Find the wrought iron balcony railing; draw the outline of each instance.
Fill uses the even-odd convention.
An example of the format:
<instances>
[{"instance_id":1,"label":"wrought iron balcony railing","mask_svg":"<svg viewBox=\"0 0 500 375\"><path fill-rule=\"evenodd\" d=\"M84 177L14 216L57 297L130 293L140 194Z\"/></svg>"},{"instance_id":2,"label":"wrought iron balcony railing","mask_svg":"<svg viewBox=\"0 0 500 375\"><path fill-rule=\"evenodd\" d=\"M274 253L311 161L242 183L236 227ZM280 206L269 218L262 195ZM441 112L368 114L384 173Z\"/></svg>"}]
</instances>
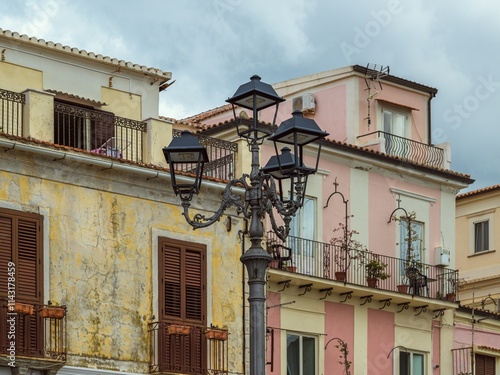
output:
<instances>
[{"instance_id":1,"label":"wrought iron balcony railing","mask_svg":"<svg viewBox=\"0 0 500 375\"><path fill-rule=\"evenodd\" d=\"M54 143L90 151L94 153L110 156L132 161L139 162L143 162L143 140L144 134L147 130L146 123L116 116L113 113L95 110L56 101L54 103Z\"/></svg>"},{"instance_id":2,"label":"wrought iron balcony railing","mask_svg":"<svg viewBox=\"0 0 500 375\"><path fill-rule=\"evenodd\" d=\"M0 298L0 355L4 355L11 356L13 352L15 357L31 357L39 360L46 359L54 360L62 362L66 362L67 341L66 318L66 306L43 305L33 304L17 300L15 301L9 301L4 298Z\"/></svg>"},{"instance_id":3,"label":"wrought iron balcony railing","mask_svg":"<svg viewBox=\"0 0 500 375\"><path fill-rule=\"evenodd\" d=\"M149 368L149 373L164 373L201 374L205 375L210 374L228 374L228 331L211 327L204 327L189 325L182 323L154 322L149 324L149 328L151 344L151 360Z\"/></svg>"},{"instance_id":4,"label":"wrought iron balcony railing","mask_svg":"<svg viewBox=\"0 0 500 375\"><path fill-rule=\"evenodd\" d=\"M236 142L235 143L197 134L196 135L200 142L207 150L209 158L209 162L204 165L204 176L222 179L223 180L229 180L234 177L235 173L234 169L235 167L235 155L238 150ZM175 129L173 131L173 137L180 137L182 131ZM185 172L190 173L194 167L187 166Z\"/></svg>"},{"instance_id":5,"label":"wrought iron balcony railing","mask_svg":"<svg viewBox=\"0 0 500 375\"><path fill-rule=\"evenodd\" d=\"M23 106L25 102L25 94L17 93L6 90L0 89L0 132L12 135L22 136L23 116Z\"/></svg>"},{"instance_id":6,"label":"wrought iron balcony railing","mask_svg":"<svg viewBox=\"0 0 500 375\"><path fill-rule=\"evenodd\" d=\"M305 275L332 280L337 280L357 285L375 287L383 290L408 293L435 299L446 299L454 301L457 294L458 271L450 269L394 257L387 256L365 251L350 249L346 252L345 248L326 243L289 236L284 244L273 232L269 231L267 238L268 251L272 252L275 263L270 266L275 267ZM375 273L376 284L371 284L370 276L373 270L369 265L380 268ZM341 276L340 272L345 272Z\"/></svg>"},{"instance_id":7,"label":"wrought iron balcony railing","mask_svg":"<svg viewBox=\"0 0 500 375\"><path fill-rule=\"evenodd\" d=\"M439 168L443 168L444 164L444 150L440 148L430 145L381 131L377 131L357 137L365 142L372 142L377 140L380 145L379 151L392 156L396 156L409 161Z\"/></svg>"}]
</instances>

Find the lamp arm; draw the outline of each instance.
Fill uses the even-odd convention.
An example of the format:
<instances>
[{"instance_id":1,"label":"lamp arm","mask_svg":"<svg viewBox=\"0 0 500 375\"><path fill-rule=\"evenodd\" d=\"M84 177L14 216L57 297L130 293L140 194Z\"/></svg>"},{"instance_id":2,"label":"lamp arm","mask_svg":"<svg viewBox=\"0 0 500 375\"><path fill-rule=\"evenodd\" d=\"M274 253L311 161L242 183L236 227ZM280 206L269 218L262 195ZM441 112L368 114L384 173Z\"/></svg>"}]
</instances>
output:
<instances>
[{"instance_id":1,"label":"lamp arm","mask_svg":"<svg viewBox=\"0 0 500 375\"><path fill-rule=\"evenodd\" d=\"M207 218L204 214L195 214L193 218L191 219L188 212L191 204L187 198L181 202L184 210L182 214L189 225L190 225L195 229L203 228L211 225L220 219L226 210L232 206L236 206L236 210L238 214L242 213L248 218L246 206L249 204L243 200L240 195L232 192L232 187L242 187L247 189L248 185L245 179L245 175L243 177L229 181L222 194L222 199L221 204L217 211L212 216Z\"/></svg>"},{"instance_id":2,"label":"lamp arm","mask_svg":"<svg viewBox=\"0 0 500 375\"><path fill-rule=\"evenodd\" d=\"M263 209L269 216L272 228L280 240L285 241L289 233L290 228L289 225L294 214L301 207L295 202L290 202L285 204L280 200L276 188L275 180L268 175L263 175L263 180L262 184L263 190ZM275 216L275 209L285 224L281 225L277 224Z\"/></svg>"}]
</instances>

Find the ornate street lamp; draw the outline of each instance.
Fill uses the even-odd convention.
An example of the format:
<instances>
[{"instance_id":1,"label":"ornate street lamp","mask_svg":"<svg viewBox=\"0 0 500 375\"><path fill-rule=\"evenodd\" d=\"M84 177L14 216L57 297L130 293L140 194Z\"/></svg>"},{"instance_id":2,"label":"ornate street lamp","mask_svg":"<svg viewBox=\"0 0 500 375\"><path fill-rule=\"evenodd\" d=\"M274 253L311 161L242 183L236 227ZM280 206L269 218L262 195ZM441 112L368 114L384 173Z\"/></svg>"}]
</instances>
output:
<instances>
[{"instance_id":1,"label":"ornate street lamp","mask_svg":"<svg viewBox=\"0 0 500 375\"><path fill-rule=\"evenodd\" d=\"M285 100L279 97L271 85L261 82L260 77L253 75L248 83L241 85L233 96L226 101L232 104L238 135L246 139L252 155L250 173L229 181L222 195L221 207L210 218L197 213L192 220L188 212L193 194L198 194L201 184L204 163L208 161L207 153L191 133L183 132L180 138L175 138L163 151L170 168L172 185L175 193L180 196L186 221L195 229L209 226L220 219L226 209L233 206L251 222L247 231L252 245L239 259L245 264L248 273L250 316L250 375L265 375L265 296L266 270L272 257L262 246L264 233L262 221L266 213L268 213L273 230L280 239L285 241L289 231L289 222L303 203L307 181L307 176L316 172L319 159L319 146L315 167L306 167L303 163L305 145L324 138L329 134L322 131L313 120L304 118L300 112L294 112L292 119L283 122L272 135L266 126L259 125L258 112L263 109L275 106L274 120L271 128L274 128L279 103ZM260 168L260 146L267 138L275 143L276 155L271 158L264 168ZM236 115L236 106L250 109L254 112L252 123L239 120ZM178 183L176 176L177 171L189 172L196 175L192 183ZM288 147L283 148L282 153L278 156L277 143L290 144L298 158L293 155ZM244 199L230 190L234 187L242 188L245 192ZM287 181L291 190L287 196L282 183ZM276 211L281 218L284 225L278 225L275 216ZM276 179L279 184L279 193L276 187Z\"/></svg>"}]
</instances>

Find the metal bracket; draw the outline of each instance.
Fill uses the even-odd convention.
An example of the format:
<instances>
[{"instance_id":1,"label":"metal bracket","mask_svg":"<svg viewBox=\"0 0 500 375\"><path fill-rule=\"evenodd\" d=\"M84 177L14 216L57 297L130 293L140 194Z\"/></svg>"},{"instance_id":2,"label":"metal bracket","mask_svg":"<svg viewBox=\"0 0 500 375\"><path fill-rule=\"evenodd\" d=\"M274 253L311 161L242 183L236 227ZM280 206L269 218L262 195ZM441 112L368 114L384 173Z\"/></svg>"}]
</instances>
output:
<instances>
[{"instance_id":1,"label":"metal bracket","mask_svg":"<svg viewBox=\"0 0 500 375\"><path fill-rule=\"evenodd\" d=\"M352 293L353 293L351 290L350 292L342 293L341 292L340 296L345 296L345 299L339 302L342 303L343 303L347 301L347 300L352 298Z\"/></svg>"},{"instance_id":2,"label":"metal bracket","mask_svg":"<svg viewBox=\"0 0 500 375\"><path fill-rule=\"evenodd\" d=\"M403 302L405 303L401 303L396 306L401 306L400 310L396 311L399 313L403 311L403 310L407 310L409 308L409 304L411 303L408 302Z\"/></svg>"},{"instance_id":3,"label":"metal bracket","mask_svg":"<svg viewBox=\"0 0 500 375\"><path fill-rule=\"evenodd\" d=\"M320 293L325 293L325 296L320 298L320 300L323 300L327 298L327 296L331 296L332 294L333 287L328 288L319 290Z\"/></svg>"},{"instance_id":4,"label":"metal bracket","mask_svg":"<svg viewBox=\"0 0 500 375\"><path fill-rule=\"evenodd\" d=\"M300 294L298 295L300 296L305 295L306 293L311 291L312 289L313 284L311 282L310 284L300 285L299 288L305 288L304 292Z\"/></svg>"},{"instance_id":5,"label":"metal bracket","mask_svg":"<svg viewBox=\"0 0 500 375\"><path fill-rule=\"evenodd\" d=\"M436 318L444 316L445 311L447 310L445 309L436 309L438 310L433 310L434 313L438 313L433 317L433 319L437 319Z\"/></svg>"},{"instance_id":6,"label":"metal bracket","mask_svg":"<svg viewBox=\"0 0 500 375\"><path fill-rule=\"evenodd\" d=\"M361 305L361 306L366 304L367 303L371 303L372 301L372 299L373 295L366 295L368 296L363 296L359 298L361 299L365 299L365 301L359 305Z\"/></svg>"},{"instance_id":7,"label":"metal bracket","mask_svg":"<svg viewBox=\"0 0 500 375\"><path fill-rule=\"evenodd\" d=\"M385 307L390 306L391 302L392 299L391 298L387 299L381 300L378 302L383 303L383 306L378 309L384 309Z\"/></svg>"},{"instance_id":8,"label":"metal bracket","mask_svg":"<svg viewBox=\"0 0 500 375\"><path fill-rule=\"evenodd\" d=\"M427 310L428 305L421 305L423 306L418 306L413 308L416 313L417 311L419 312L414 315L417 316L424 312L428 311Z\"/></svg>"},{"instance_id":9,"label":"metal bracket","mask_svg":"<svg viewBox=\"0 0 500 375\"><path fill-rule=\"evenodd\" d=\"M277 292L281 292L285 290L285 289L290 287L290 284L291 280L289 279L290 280L286 280L276 283L279 285L280 285L284 284L283 288Z\"/></svg>"}]
</instances>

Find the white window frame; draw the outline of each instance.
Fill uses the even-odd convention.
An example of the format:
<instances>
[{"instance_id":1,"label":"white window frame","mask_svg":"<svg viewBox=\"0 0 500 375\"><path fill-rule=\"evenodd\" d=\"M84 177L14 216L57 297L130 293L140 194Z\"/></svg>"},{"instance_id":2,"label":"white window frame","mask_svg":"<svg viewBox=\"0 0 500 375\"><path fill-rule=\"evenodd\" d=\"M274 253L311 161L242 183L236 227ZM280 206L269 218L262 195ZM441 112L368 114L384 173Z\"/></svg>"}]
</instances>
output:
<instances>
[{"instance_id":1,"label":"white window frame","mask_svg":"<svg viewBox=\"0 0 500 375\"><path fill-rule=\"evenodd\" d=\"M395 369L395 374L402 375L427 375L427 364L428 356L426 352L411 350L400 349L396 358ZM410 363L411 365L409 371L402 372L400 367L401 365L401 355L410 355ZM422 367L422 371L416 372L415 373L413 363L416 356L421 356L423 360Z\"/></svg>"},{"instance_id":2,"label":"white window frame","mask_svg":"<svg viewBox=\"0 0 500 375\"><path fill-rule=\"evenodd\" d=\"M417 226L421 228L420 233L416 230L418 237L418 242L412 238L412 243L415 247L417 244L419 253L413 258L420 262L426 263L424 251L425 247L424 245L425 235L425 223L421 221L413 220L412 219L411 224ZM406 224L409 223L405 220L400 220L399 239L400 250L399 253L401 259L406 259L407 253L408 251L406 238L408 237L408 229Z\"/></svg>"},{"instance_id":3,"label":"white window frame","mask_svg":"<svg viewBox=\"0 0 500 375\"><path fill-rule=\"evenodd\" d=\"M403 108L385 106L381 106L381 130L387 133L405 138L410 138L411 122L411 111L407 110ZM397 124L395 122L395 115L399 118L403 118L404 122L399 130L396 128ZM391 116L391 124L386 124L386 114Z\"/></svg>"},{"instance_id":4,"label":"white window frame","mask_svg":"<svg viewBox=\"0 0 500 375\"><path fill-rule=\"evenodd\" d=\"M469 255L479 255L494 251L494 231L495 227L494 216L494 212L488 212L481 215L477 215L469 218ZM483 222L488 222L488 248L477 252L475 247L476 241L475 234L476 224L479 224Z\"/></svg>"},{"instance_id":5,"label":"white window frame","mask_svg":"<svg viewBox=\"0 0 500 375\"><path fill-rule=\"evenodd\" d=\"M286 341L285 360L284 362L286 366L286 373L289 374L288 367L288 354L289 336L295 336L299 338L299 364L300 366L298 375L317 375L319 367L319 362L318 343L319 341L317 336L304 334L295 332L286 332ZM314 369L313 374L308 373L304 373L304 365L303 367L304 360L303 356L304 352L303 342L304 338L310 339L314 339Z\"/></svg>"}]
</instances>

